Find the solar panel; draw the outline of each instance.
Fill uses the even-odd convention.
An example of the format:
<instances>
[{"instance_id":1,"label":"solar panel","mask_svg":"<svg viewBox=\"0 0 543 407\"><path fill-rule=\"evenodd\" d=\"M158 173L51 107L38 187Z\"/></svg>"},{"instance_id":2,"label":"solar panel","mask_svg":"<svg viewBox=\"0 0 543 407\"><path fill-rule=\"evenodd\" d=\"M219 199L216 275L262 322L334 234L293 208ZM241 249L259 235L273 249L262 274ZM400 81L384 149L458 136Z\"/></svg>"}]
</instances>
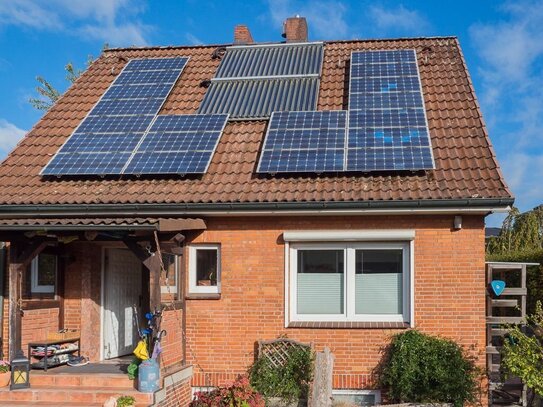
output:
<instances>
[{"instance_id":1,"label":"solar panel","mask_svg":"<svg viewBox=\"0 0 543 407\"><path fill-rule=\"evenodd\" d=\"M323 43L297 43L295 44L276 44L226 47L226 52L200 106L198 113L205 114L228 113L230 117L239 119L258 118L268 118L273 111L307 111L316 109L323 54Z\"/></svg>"},{"instance_id":2,"label":"solar panel","mask_svg":"<svg viewBox=\"0 0 543 407\"><path fill-rule=\"evenodd\" d=\"M127 164L123 174L180 174L205 173L228 118L226 114L219 115L168 115L158 116L141 143Z\"/></svg>"},{"instance_id":3,"label":"solar panel","mask_svg":"<svg viewBox=\"0 0 543 407\"><path fill-rule=\"evenodd\" d=\"M145 132L156 116L188 60L185 56L173 58L137 59L130 60L106 92L58 152L42 171L42 175L97 175L120 174L144 136Z\"/></svg>"},{"instance_id":4,"label":"solar panel","mask_svg":"<svg viewBox=\"0 0 543 407\"><path fill-rule=\"evenodd\" d=\"M274 112L271 117L258 168L258 172L265 173L292 172L319 172L342 171L344 167L346 111L312 111L310 112Z\"/></svg>"},{"instance_id":5,"label":"solar panel","mask_svg":"<svg viewBox=\"0 0 543 407\"><path fill-rule=\"evenodd\" d=\"M407 170L430 169L434 166L431 146L418 69L414 50L389 50L385 51L356 51L351 54L351 67L346 167L346 171Z\"/></svg>"}]
</instances>

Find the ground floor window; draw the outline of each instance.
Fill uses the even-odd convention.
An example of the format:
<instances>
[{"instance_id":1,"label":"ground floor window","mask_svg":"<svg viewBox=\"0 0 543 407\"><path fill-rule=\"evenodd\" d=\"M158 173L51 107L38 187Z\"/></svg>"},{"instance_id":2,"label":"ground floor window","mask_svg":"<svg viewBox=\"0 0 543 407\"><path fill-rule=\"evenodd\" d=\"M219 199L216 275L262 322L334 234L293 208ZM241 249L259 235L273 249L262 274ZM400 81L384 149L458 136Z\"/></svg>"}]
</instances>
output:
<instances>
[{"instance_id":1,"label":"ground floor window","mask_svg":"<svg viewBox=\"0 0 543 407\"><path fill-rule=\"evenodd\" d=\"M199 294L216 294L220 293L220 288L221 282L220 278L221 274L221 266L220 245L216 244L200 244L190 246L189 251L189 292Z\"/></svg>"},{"instance_id":2,"label":"ground floor window","mask_svg":"<svg viewBox=\"0 0 543 407\"><path fill-rule=\"evenodd\" d=\"M171 254L163 253L162 256L162 261L164 268L162 272L161 281L161 293L163 294L170 295L177 299L178 295L179 264L179 256Z\"/></svg>"},{"instance_id":3,"label":"ground floor window","mask_svg":"<svg viewBox=\"0 0 543 407\"><path fill-rule=\"evenodd\" d=\"M381 401L381 395L379 390L333 390L332 395L333 401L332 406L341 406L345 405L362 406L373 406L379 404Z\"/></svg>"},{"instance_id":4,"label":"ground floor window","mask_svg":"<svg viewBox=\"0 0 543 407\"><path fill-rule=\"evenodd\" d=\"M30 289L31 293L38 293L53 294L55 293L57 277L57 257L55 254L41 253L33 259L31 263L30 283Z\"/></svg>"},{"instance_id":5,"label":"ground floor window","mask_svg":"<svg viewBox=\"0 0 543 407\"><path fill-rule=\"evenodd\" d=\"M410 244L406 242L361 242L359 243L293 243L290 247L290 297L291 321L358 321L409 322L410 300Z\"/></svg>"}]
</instances>

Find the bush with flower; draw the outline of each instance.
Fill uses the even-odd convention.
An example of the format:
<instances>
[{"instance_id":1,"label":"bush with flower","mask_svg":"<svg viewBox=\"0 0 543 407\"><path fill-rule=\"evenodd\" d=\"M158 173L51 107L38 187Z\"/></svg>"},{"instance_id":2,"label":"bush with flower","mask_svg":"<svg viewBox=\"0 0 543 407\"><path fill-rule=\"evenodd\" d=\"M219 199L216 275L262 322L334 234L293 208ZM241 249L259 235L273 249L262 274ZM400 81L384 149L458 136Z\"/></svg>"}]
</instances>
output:
<instances>
[{"instance_id":1,"label":"bush with flower","mask_svg":"<svg viewBox=\"0 0 543 407\"><path fill-rule=\"evenodd\" d=\"M9 362L4 360L0 360L0 373L5 373L9 371L10 371L10 366Z\"/></svg>"},{"instance_id":2,"label":"bush with flower","mask_svg":"<svg viewBox=\"0 0 543 407\"><path fill-rule=\"evenodd\" d=\"M252 389L249 380L246 376L240 376L232 383L208 392L197 392L190 406L193 407L265 407L265 404L264 400L260 394Z\"/></svg>"}]
</instances>

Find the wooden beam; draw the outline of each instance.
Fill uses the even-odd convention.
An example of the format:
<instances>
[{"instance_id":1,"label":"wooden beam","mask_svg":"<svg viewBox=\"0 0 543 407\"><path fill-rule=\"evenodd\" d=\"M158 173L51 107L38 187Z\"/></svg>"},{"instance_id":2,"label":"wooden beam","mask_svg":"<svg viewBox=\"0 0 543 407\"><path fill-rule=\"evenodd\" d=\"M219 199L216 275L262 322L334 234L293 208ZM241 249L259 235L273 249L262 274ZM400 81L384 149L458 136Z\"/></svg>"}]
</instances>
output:
<instances>
[{"instance_id":1,"label":"wooden beam","mask_svg":"<svg viewBox=\"0 0 543 407\"><path fill-rule=\"evenodd\" d=\"M161 264L161 260L158 254L154 254L146 259L143 263L149 270L150 281L149 282L150 306L152 312L160 308L161 302L161 288L160 284Z\"/></svg>"},{"instance_id":2,"label":"wooden beam","mask_svg":"<svg viewBox=\"0 0 543 407\"><path fill-rule=\"evenodd\" d=\"M124 239L123 242L127 247L127 248L131 250L136 257L143 263L147 260L150 255L150 254L141 247L135 240L131 239Z\"/></svg>"},{"instance_id":3,"label":"wooden beam","mask_svg":"<svg viewBox=\"0 0 543 407\"><path fill-rule=\"evenodd\" d=\"M167 219L163 218L159 220L158 230L161 232L168 232L190 230L203 230L207 229L205 221L199 218L191 219Z\"/></svg>"},{"instance_id":4,"label":"wooden beam","mask_svg":"<svg viewBox=\"0 0 543 407\"><path fill-rule=\"evenodd\" d=\"M12 252L10 250L10 263L12 258L14 263L22 264L23 266L27 266L32 260L36 256L43 251L43 249L47 246L47 242L44 240L33 240L23 246L25 247L21 250L17 250L22 244L17 244L12 247L19 253L14 253L15 257L11 257Z\"/></svg>"}]
</instances>

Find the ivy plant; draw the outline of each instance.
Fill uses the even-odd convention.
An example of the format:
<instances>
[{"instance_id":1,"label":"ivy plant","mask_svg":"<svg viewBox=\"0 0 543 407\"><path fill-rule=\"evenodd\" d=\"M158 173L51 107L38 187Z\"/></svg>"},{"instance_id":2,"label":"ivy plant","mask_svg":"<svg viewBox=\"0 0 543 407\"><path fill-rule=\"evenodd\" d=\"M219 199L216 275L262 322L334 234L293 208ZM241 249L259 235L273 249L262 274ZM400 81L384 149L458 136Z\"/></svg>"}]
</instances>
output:
<instances>
[{"instance_id":1,"label":"ivy plant","mask_svg":"<svg viewBox=\"0 0 543 407\"><path fill-rule=\"evenodd\" d=\"M303 399L307 399L309 390L309 386L312 379L314 355L312 350L308 347L302 347L292 346L286 350L285 363L278 365L274 364L266 357L259 357L249 369L249 376L252 387L266 398L275 397L279 398L286 403L291 403Z\"/></svg>"}]
</instances>

